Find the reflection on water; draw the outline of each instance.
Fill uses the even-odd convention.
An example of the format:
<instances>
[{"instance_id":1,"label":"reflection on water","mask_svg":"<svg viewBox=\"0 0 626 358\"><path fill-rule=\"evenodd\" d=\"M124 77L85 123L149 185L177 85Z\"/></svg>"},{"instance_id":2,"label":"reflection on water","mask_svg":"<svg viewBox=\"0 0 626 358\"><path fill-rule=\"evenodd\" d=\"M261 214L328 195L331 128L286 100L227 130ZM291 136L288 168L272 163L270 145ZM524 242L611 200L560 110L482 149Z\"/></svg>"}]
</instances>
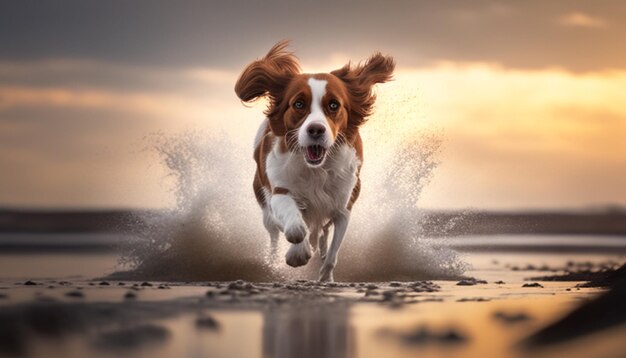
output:
<instances>
[{"instance_id":1,"label":"reflection on water","mask_svg":"<svg viewBox=\"0 0 626 358\"><path fill-rule=\"evenodd\" d=\"M348 307L343 304L329 306L321 304L312 306L296 305L271 307L264 312L263 341L263 357L275 357L284 358L293 357L306 358L329 357L354 357L354 344L352 328L349 323L349 316Z\"/></svg>"},{"instance_id":2,"label":"reflection on water","mask_svg":"<svg viewBox=\"0 0 626 358\"><path fill-rule=\"evenodd\" d=\"M285 301L241 297L234 300L229 295L219 298L204 298L207 288L183 286L164 290L152 287L138 291L137 299L111 302L107 294L113 293L120 297L124 292L116 287L83 287L85 298L66 297L65 292L77 289L78 283L73 283L74 288L57 287L51 290L60 294L44 301L35 299L1 307L0 313L0 356L61 357L104 357L117 356L140 357L297 357L368 357L456 356L469 357L526 356L514 346L530 334L565 314L598 291L587 289L566 291L573 283L546 282L544 289L523 289L519 283L502 285L486 284L473 287L459 286L452 282L437 282L443 287L440 292L424 293L422 298L439 298L400 306L385 304L382 298L375 302L363 303L358 299L343 300L339 297L301 296L301 292L279 288L275 289ZM557 352L569 356L583 356L599 346L607 347L598 356L619 352L626 327L620 326L609 332L593 336L584 345L577 341L556 350L550 346L546 352ZM22 287L22 293L34 296L44 288ZM12 302L15 289L5 289L6 299ZM343 291L357 292L357 287L344 287ZM461 300L467 297L480 297L484 300ZM156 296L170 297L160 301L151 300ZM331 289L328 294L333 295L338 289Z\"/></svg>"},{"instance_id":3,"label":"reflection on water","mask_svg":"<svg viewBox=\"0 0 626 358\"><path fill-rule=\"evenodd\" d=\"M228 289L229 283L218 282L189 284L169 283L160 288L160 283L91 281L87 278L100 277L115 266L116 256L111 253L75 252L0 254L0 356L18 352L20 356L43 357L103 357L120 356L157 358L162 357L367 357L458 356L469 357L514 356L613 356L626 350L623 339L626 329L624 325L559 346L549 347L528 355L515 349L515 345L529 335L563 316L582 302L593 297L598 290L576 287L576 282L542 282L543 288L524 288L525 278L551 274L550 270L568 267L570 262L588 263L625 262L622 251L592 254L580 252L566 254L518 252L466 252L462 258L473 266L466 275L486 280L486 284L459 287L455 281L436 281L438 292L412 291L408 282L359 283L327 286L308 281L283 283L255 283L249 289ZM410 302L395 306L385 300L385 294L393 290L403 290L401 295L412 294ZM463 337L462 342L454 344L444 336L453 331ZM488 245L494 241L486 241L479 244ZM217 323L209 324L208 316ZM553 241L563 246L569 243ZM125 296L132 292L132 300Z\"/></svg>"}]
</instances>

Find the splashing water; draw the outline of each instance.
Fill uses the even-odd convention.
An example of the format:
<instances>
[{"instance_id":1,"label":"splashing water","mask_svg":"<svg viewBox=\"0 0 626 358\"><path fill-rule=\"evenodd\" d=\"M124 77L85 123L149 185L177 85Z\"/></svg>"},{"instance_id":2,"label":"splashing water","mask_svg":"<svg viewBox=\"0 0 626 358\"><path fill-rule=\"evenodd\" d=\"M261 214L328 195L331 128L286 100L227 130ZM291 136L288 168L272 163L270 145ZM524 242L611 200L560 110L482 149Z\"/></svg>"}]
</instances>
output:
<instances>
[{"instance_id":1,"label":"splashing water","mask_svg":"<svg viewBox=\"0 0 626 358\"><path fill-rule=\"evenodd\" d=\"M196 131L177 136L156 135L151 139L152 147L168 171L176 199L176 207L163 213L148 215L138 218L135 228L136 239L128 243L122 261L135 269L114 275L121 278L185 281L242 279L252 281L267 281L299 278L316 279L322 262L316 254L305 267L291 268L282 262L269 262L269 236L262 226L261 211L254 198L251 186L254 164L250 157L249 148L229 142L225 135L217 138ZM421 227L425 218L416 206L422 190L429 182L438 163L437 156L441 147L441 136L427 133L414 136L401 144L383 164L365 166L361 176L364 187L361 196L354 207L350 225L340 253L335 274L337 280L364 281L443 279L453 279L462 275L466 267L453 250L422 236ZM289 244L281 237L281 248L283 255Z\"/></svg>"}]
</instances>

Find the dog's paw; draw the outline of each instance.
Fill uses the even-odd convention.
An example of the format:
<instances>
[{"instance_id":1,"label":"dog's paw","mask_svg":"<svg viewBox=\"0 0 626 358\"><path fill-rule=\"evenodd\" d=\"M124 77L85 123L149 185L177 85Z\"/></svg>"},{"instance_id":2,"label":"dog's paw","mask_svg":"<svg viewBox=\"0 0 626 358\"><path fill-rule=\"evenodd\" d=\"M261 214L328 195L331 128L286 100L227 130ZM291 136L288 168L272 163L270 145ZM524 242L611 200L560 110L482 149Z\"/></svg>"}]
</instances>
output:
<instances>
[{"instance_id":1,"label":"dog's paw","mask_svg":"<svg viewBox=\"0 0 626 358\"><path fill-rule=\"evenodd\" d=\"M320 272L319 281L324 282L333 282L334 280L333 274L334 266L326 263L325 262L320 270Z\"/></svg>"},{"instance_id":2,"label":"dog's paw","mask_svg":"<svg viewBox=\"0 0 626 358\"><path fill-rule=\"evenodd\" d=\"M302 266L307 264L312 255L310 245L306 242L300 242L302 243L292 245L289 249L286 255L286 262L289 266L296 267Z\"/></svg>"},{"instance_id":3,"label":"dog's paw","mask_svg":"<svg viewBox=\"0 0 626 358\"><path fill-rule=\"evenodd\" d=\"M285 237L290 243L297 244L301 243L305 239L307 235L307 229L305 223L301 220L285 228Z\"/></svg>"}]
</instances>

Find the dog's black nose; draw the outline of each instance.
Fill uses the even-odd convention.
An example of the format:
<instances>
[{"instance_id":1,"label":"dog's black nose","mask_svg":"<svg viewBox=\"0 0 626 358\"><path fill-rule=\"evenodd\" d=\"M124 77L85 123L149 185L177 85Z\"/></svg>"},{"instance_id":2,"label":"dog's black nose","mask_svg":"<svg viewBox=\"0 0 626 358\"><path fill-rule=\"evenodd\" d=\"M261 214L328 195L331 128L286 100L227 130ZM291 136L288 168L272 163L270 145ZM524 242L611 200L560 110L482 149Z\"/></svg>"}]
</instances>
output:
<instances>
[{"instance_id":1,"label":"dog's black nose","mask_svg":"<svg viewBox=\"0 0 626 358\"><path fill-rule=\"evenodd\" d=\"M317 139L321 138L324 134L326 130L325 126L321 124L310 124L307 128L307 132L309 136L313 139Z\"/></svg>"}]
</instances>

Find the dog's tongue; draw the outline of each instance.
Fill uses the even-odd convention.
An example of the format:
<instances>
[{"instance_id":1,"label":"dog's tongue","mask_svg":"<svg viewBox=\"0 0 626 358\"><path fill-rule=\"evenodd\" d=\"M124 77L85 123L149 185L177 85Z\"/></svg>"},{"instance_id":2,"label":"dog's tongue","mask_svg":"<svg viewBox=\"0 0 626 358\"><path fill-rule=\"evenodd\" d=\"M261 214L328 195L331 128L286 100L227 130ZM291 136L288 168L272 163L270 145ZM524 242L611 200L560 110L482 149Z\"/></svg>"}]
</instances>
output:
<instances>
[{"instance_id":1,"label":"dog's tongue","mask_svg":"<svg viewBox=\"0 0 626 358\"><path fill-rule=\"evenodd\" d=\"M307 159L308 159L313 162L318 161L323 157L325 151L323 147L318 145L313 145L315 146L310 146L306 148Z\"/></svg>"}]
</instances>

